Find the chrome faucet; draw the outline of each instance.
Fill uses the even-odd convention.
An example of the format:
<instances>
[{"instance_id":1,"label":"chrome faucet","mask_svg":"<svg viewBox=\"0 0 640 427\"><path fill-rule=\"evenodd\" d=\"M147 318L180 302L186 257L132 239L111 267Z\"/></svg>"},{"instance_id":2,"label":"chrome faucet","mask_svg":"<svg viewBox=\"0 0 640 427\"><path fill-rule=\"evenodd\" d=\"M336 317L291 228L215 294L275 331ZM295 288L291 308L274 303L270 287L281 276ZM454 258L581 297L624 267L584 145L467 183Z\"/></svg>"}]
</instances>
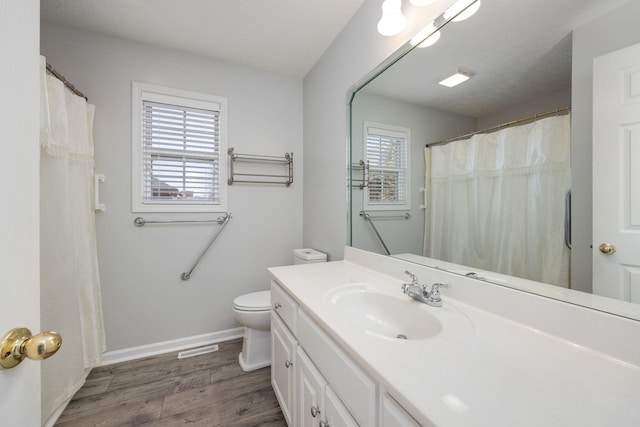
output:
<instances>
[{"instance_id":1,"label":"chrome faucet","mask_svg":"<svg viewBox=\"0 0 640 427\"><path fill-rule=\"evenodd\" d=\"M414 299L432 306L438 307L442 306L439 289L442 288L448 288L450 285L443 283L433 283L429 291L424 284L420 284L418 278L408 271L404 273L411 277L411 283L406 283L402 284L403 293Z\"/></svg>"}]
</instances>

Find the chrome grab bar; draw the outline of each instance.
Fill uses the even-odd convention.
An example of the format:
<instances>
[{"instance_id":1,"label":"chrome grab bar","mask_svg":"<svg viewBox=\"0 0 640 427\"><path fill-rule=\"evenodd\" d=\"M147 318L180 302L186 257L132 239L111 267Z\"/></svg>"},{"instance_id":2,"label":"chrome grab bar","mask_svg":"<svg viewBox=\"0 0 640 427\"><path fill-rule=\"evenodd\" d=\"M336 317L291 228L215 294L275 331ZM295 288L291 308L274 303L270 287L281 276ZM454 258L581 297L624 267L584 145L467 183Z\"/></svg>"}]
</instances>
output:
<instances>
[{"instance_id":1,"label":"chrome grab bar","mask_svg":"<svg viewBox=\"0 0 640 427\"><path fill-rule=\"evenodd\" d=\"M191 267L188 272L183 272L180 277L183 281L189 280L190 276L199 263L218 236L223 230L231 219L231 213L229 212L223 217L218 217L217 222L222 225L216 231L212 237L208 244Z\"/></svg>"},{"instance_id":2,"label":"chrome grab bar","mask_svg":"<svg viewBox=\"0 0 640 427\"><path fill-rule=\"evenodd\" d=\"M208 250L228 223L232 216L230 212L216 219L208 220L146 220L141 217L134 218L134 224L138 227L142 227L146 224L162 224L185 223L217 223L222 226L215 232L205 249L201 253L198 258L188 271L181 274L180 278L184 281L189 280L190 276Z\"/></svg>"},{"instance_id":3,"label":"chrome grab bar","mask_svg":"<svg viewBox=\"0 0 640 427\"><path fill-rule=\"evenodd\" d=\"M215 222L221 225L224 220L224 217L218 217L217 219L207 220L146 220L141 217L136 217L134 220L134 224L138 227L142 227L146 224L162 224L185 223L213 223ZM225 216L230 214L225 214Z\"/></svg>"}]
</instances>

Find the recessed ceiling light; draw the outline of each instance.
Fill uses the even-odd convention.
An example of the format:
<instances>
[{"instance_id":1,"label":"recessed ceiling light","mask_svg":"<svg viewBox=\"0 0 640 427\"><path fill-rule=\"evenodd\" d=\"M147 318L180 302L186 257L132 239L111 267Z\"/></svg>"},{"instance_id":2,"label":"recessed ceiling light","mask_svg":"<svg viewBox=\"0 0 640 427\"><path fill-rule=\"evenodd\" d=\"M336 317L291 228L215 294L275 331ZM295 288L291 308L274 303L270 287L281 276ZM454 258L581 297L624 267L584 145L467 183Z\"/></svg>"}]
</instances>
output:
<instances>
[{"instance_id":1,"label":"recessed ceiling light","mask_svg":"<svg viewBox=\"0 0 640 427\"><path fill-rule=\"evenodd\" d=\"M439 84L450 88L454 87L470 79L472 73L458 69L458 72L454 74L439 82Z\"/></svg>"}]
</instances>

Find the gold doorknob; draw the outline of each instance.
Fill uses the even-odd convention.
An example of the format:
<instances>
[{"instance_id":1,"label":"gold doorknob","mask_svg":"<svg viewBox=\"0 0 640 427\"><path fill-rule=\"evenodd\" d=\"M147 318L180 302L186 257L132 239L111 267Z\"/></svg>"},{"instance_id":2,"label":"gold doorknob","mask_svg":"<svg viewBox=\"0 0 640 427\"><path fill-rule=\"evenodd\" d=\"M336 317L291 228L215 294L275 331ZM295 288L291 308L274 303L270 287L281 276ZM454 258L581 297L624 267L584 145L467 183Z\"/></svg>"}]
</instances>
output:
<instances>
[{"instance_id":1,"label":"gold doorknob","mask_svg":"<svg viewBox=\"0 0 640 427\"><path fill-rule=\"evenodd\" d=\"M599 247L600 252L601 252L606 255L611 255L616 252L616 248L614 245L607 243L602 243Z\"/></svg>"},{"instance_id":2,"label":"gold doorknob","mask_svg":"<svg viewBox=\"0 0 640 427\"><path fill-rule=\"evenodd\" d=\"M33 360L43 360L55 354L61 346L62 342L62 337L56 331L45 332L32 336L31 331L26 328L14 328L2 336L0 343L0 370L13 368L19 364L26 357Z\"/></svg>"}]
</instances>

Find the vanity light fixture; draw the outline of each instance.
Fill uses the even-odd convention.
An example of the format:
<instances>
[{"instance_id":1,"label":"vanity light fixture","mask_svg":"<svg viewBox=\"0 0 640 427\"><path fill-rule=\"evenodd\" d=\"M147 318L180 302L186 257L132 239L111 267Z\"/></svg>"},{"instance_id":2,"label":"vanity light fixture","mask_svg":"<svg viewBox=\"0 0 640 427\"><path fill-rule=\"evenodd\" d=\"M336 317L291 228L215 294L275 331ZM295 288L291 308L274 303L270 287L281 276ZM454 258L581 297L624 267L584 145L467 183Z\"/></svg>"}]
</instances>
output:
<instances>
[{"instance_id":1,"label":"vanity light fixture","mask_svg":"<svg viewBox=\"0 0 640 427\"><path fill-rule=\"evenodd\" d=\"M418 7L430 5L435 0L410 0L411 4L412 4L415 6L420 6Z\"/></svg>"},{"instance_id":2,"label":"vanity light fixture","mask_svg":"<svg viewBox=\"0 0 640 427\"><path fill-rule=\"evenodd\" d=\"M419 48L422 48L430 46L436 43L439 39L441 35L441 31L437 31L433 23L431 23L418 32L410 41L410 44Z\"/></svg>"},{"instance_id":3,"label":"vanity light fixture","mask_svg":"<svg viewBox=\"0 0 640 427\"><path fill-rule=\"evenodd\" d=\"M454 22L459 22L464 20L472 16L477 12L481 5L481 0L459 0L446 10L443 15L446 20L450 19Z\"/></svg>"},{"instance_id":4,"label":"vanity light fixture","mask_svg":"<svg viewBox=\"0 0 640 427\"><path fill-rule=\"evenodd\" d=\"M406 22L406 18L402 15L401 6L402 5L401 0L385 0L382 4L382 16L377 26L378 32L385 36L392 36L398 34L404 29Z\"/></svg>"},{"instance_id":5,"label":"vanity light fixture","mask_svg":"<svg viewBox=\"0 0 640 427\"><path fill-rule=\"evenodd\" d=\"M454 87L470 79L473 74L471 72L465 71L458 69L457 73L454 74L439 82L439 84L450 88Z\"/></svg>"}]
</instances>

